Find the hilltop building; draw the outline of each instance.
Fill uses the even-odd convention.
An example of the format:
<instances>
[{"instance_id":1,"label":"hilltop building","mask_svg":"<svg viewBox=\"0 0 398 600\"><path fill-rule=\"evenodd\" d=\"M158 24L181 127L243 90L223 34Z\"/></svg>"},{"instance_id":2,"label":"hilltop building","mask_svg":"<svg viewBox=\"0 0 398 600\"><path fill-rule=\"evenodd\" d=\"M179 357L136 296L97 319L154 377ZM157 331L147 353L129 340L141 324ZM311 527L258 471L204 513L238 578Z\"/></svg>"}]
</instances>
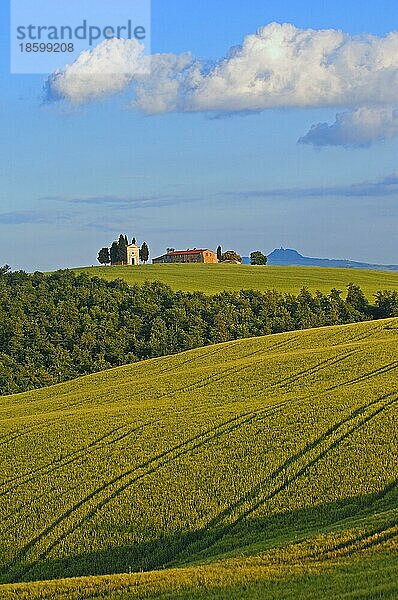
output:
<instances>
[{"instance_id":1,"label":"hilltop building","mask_svg":"<svg viewBox=\"0 0 398 600\"><path fill-rule=\"evenodd\" d=\"M197 263L214 264L218 263L217 257L216 253L208 249L195 249L183 251L172 251L152 260L153 264L168 263Z\"/></svg>"},{"instance_id":2,"label":"hilltop building","mask_svg":"<svg viewBox=\"0 0 398 600\"><path fill-rule=\"evenodd\" d=\"M127 265L139 265L140 263L140 250L138 245L134 243L130 243L132 244L127 245Z\"/></svg>"}]
</instances>

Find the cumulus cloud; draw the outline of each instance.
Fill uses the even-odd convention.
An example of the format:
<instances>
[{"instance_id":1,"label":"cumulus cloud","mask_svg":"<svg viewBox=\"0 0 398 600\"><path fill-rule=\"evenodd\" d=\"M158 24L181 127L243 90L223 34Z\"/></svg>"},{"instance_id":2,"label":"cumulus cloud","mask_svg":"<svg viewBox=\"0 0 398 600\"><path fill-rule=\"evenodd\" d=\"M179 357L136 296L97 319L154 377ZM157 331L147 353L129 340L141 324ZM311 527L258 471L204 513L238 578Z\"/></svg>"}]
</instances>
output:
<instances>
[{"instance_id":1,"label":"cumulus cloud","mask_svg":"<svg viewBox=\"0 0 398 600\"><path fill-rule=\"evenodd\" d=\"M93 49L82 52L74 63L52 74L45 84L45 92L47 101L65 100L74 105L79 105L91 100L98 100L131 88L135 95L134 105L150 115L178 109L181 83L183 79L185 88L188 84L189 72L199 68L199 64L195 61L190 53L178 55L172 54L155 54L151 56L144 55L144 47L136 40L110 39L103 42Z\"/></svg>"},{"instance_id":2,"label":"cumulus cloud","mask_svg":"<svg viewBox=\"0 0 398 600\"><path fill-rule=\"evenodd\" d=\"M312 126L308 133L299 139L299 143L323 146L365 147L376 141L386 140L398 136L398 110L393 107L379 108L373 108L363 107L354 111L341 113L337 114L335 122L330 125L327 123L321 123Z\"/></svg>"},{"instance_id":3,"label":"cumulus cloud","mask_svg":"<svg viewBox=\"0 0 398 600\"><path fill-rule=\"evenodd\" d=\"M45 89L48 100L65 99L72 104L80 104L91 99L98 99L122 91L130 85L133 76L139 76L148 71L148 57L144 57L142 45L135 40L124 41L126 40L111 39L99 44L94 50L82 52L74 63L66 66L63 70L58 70L50 77L46 83Z\"/></svg>"},{"instance_id":4,"label":"cumulus cloud","mask_svg":"<svg viewBox=\"0 0 398 600\"><path fill-rule=\"evenodd\" d=\"M310 108L343 107L354 111L339 114L334 125L318 124L300 141L320 145L361 145L396 135L397 119L395 107L398 103L398 32L392 32L384 37L371 35L351 36L339 30L300 29L290 24L271 23L245 38L242 45L231 50L226 57L209 66L197 60L189 53L144 55L142 46L135 40L106 40L91 51L83 52L76 62L53 74L47 83L46 90L48 99L64 99L75 104L101 98L126 90L132 93L131 107L149 114L173 112L210 112L218 114L233 113L291 107Z\"/></svg>"}]
</instances>

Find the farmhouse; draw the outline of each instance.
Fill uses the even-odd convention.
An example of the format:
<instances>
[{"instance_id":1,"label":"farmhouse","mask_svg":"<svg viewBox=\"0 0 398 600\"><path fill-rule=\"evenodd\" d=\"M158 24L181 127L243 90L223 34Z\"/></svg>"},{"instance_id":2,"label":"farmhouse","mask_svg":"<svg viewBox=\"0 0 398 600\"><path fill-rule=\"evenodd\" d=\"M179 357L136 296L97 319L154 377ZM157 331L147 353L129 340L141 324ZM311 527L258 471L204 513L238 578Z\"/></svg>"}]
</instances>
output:
<instances>
[{"instance_id":1,"label":"farmhouse","mask_svg":"<svg viewBox=\"0 0 398 600\"><path fill-rule=\"evenodd\" d=\"M196 249L182 251L172 251L152 260L153 264L166 263L198 263L215 264L218 262L216 253L208 249Z\"/></svg>"}]
</instances>

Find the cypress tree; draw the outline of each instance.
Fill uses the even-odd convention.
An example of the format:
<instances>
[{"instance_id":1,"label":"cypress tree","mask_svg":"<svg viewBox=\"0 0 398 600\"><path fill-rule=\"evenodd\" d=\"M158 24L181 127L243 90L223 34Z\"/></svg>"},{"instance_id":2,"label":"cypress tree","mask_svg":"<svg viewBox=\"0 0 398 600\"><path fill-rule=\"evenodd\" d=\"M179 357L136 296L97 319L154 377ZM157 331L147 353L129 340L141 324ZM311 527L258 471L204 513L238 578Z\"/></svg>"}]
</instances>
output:
<instances>
[{"instance_id":1,"label":"cypress tree","mask_svg":"<svg viewBox=\"0 0 398 600\"><path fill-rule=\"evenodd\" d=\"M148 261L149 257L149 250L148 246L146 242L143 242L143 243L140 250L140 260L145 263Z\"/></svg>"},{"instance_id":2,"label":"cypress tree","mask_svg":"<svg viewBox=\"0 0 398 600\"><path fill-rule=\"evenodd\" d=\"M118 262L125 264L127 263L127 249L126 236L125 236L121 234L119 237L118 244Z\"/></svg>"},{"instance_id":3,"label":"cypress tree","mask_svg":"<svg viewBox=\"0 0 398 600\"><path fill-rule=\"evenodd\" d=\"M112 244L110 251L110 256L111 264L113 265L118 263L119 261L119 247L118 242L114 241Z\"/></svg>"}]
</instances>

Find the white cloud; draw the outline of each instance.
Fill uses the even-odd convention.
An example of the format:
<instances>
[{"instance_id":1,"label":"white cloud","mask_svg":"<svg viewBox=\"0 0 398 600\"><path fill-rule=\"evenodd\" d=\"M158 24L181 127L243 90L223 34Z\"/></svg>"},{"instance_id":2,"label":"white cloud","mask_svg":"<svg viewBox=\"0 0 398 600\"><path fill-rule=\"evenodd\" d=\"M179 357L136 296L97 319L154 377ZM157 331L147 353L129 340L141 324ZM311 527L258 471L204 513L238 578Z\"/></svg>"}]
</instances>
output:
<instances>
[{"instance_id":1,"label":"white cloud","mask_svg":"<svg viewBox=\"0 0 398 600\"><path fill-rule=\"evenodd\" d=\"M80 104L93 99L98 99L124 90L130 85L133 75L138 76L148 70L147 59L143 54L143 47L135 40L128 41L113 39L99 44L94 50L82 52L74 63L66 66L63 70L56 71L49 79L46 86L47 94L50 100L59 99L64 99L73 104Z\"/></svg>"},{"instance_id":2,"label":"white cloud","mask_svg":"<svg viewBox=\"0 0 398 600\"><path fill-rule=\"evenodd\" d=\"M313 107L356 106L364 104L393 103L398 100L398 33L393 33L385 38L370 36L355 38L336 30L302 30L290 25L271 24L259 30L257 34L248 36L241 47L233 51L228 58L218 63L213 70L199 81L194 93L188 100L188 107L198 110L255 110L279 107Z\"/></svg>"},{"instance_id":3,"label":"white cloud","mask_svg":"<svg viewBox=\"0 0 398 600\"><path fill-rule=\"evenodd\" d=\"M76 106L91 100L98 100L123 91L133 86L136 99L134 105L151 114L169 111L177 107L181 79L188 76L186 70L198 68L190 53L178 55L170 54L155 54L151 56L144 55L144 47L136 40L111 39L103 42L93 49L82 52L74 63L54 73L46 83L46 97L49 101L63 99Z\"/></svg>"},{"instance_id":4,"label":"white cloud","mask_svg":"<svg viewBox=\"0 0 398 600\"><path fill-rule=\"evenodd\" d=\"M385 108L373 108L363 107L351 112L337 113L335 122L331 125L324 123L313 125L309 132L299 140L300 143L311 144L317 146L333 146L356 147L367 146L374 142L389 139L398 136L398 110L393 107Z\"/></svg>"},{"instance_id":5,"label":"white cloud","mask_svg":"<svg viewBox=\"0 0 398 600\"><path fill-rule=\"evenodd\" d=\"M396 112L393 107L398 104L398 31L382 37L372 35L352 36L337 30L299 29L292 25L272 23L245 38L242 46L232 49L226 57L208 68L189 54L155 54L150 57L144 56L139 42L126 40L107 40L90 52L85 52L71 65L53 75L47 83L48 98L62 98L76 104L92 99L97 99L129 89L135 98L131 106L148 114L172 112L205 112L228 113L290 107L314 108L327 107L354 108L354 112L339 114L334 125L318 125L300 141L319 144L319 140L328 138L335 144L349 145L362 144L396 135Z\"/></svg>"},{"instance_id":6,"label":"white cloud","mask_svg":"<svg viewBox=\"0 0 398 600\"><path fill-rule=\"evenodd\" d=\"M190 89L194 89L197 81L201 76L201 64L195 60L189 52L181 55L165 54L155 54L150 57L150 74L134 79L135 100L132 104L131 108L138 108L148 114L155 114L179 111L186 112L186 102Z\"/></svg>"}]
</instances>

